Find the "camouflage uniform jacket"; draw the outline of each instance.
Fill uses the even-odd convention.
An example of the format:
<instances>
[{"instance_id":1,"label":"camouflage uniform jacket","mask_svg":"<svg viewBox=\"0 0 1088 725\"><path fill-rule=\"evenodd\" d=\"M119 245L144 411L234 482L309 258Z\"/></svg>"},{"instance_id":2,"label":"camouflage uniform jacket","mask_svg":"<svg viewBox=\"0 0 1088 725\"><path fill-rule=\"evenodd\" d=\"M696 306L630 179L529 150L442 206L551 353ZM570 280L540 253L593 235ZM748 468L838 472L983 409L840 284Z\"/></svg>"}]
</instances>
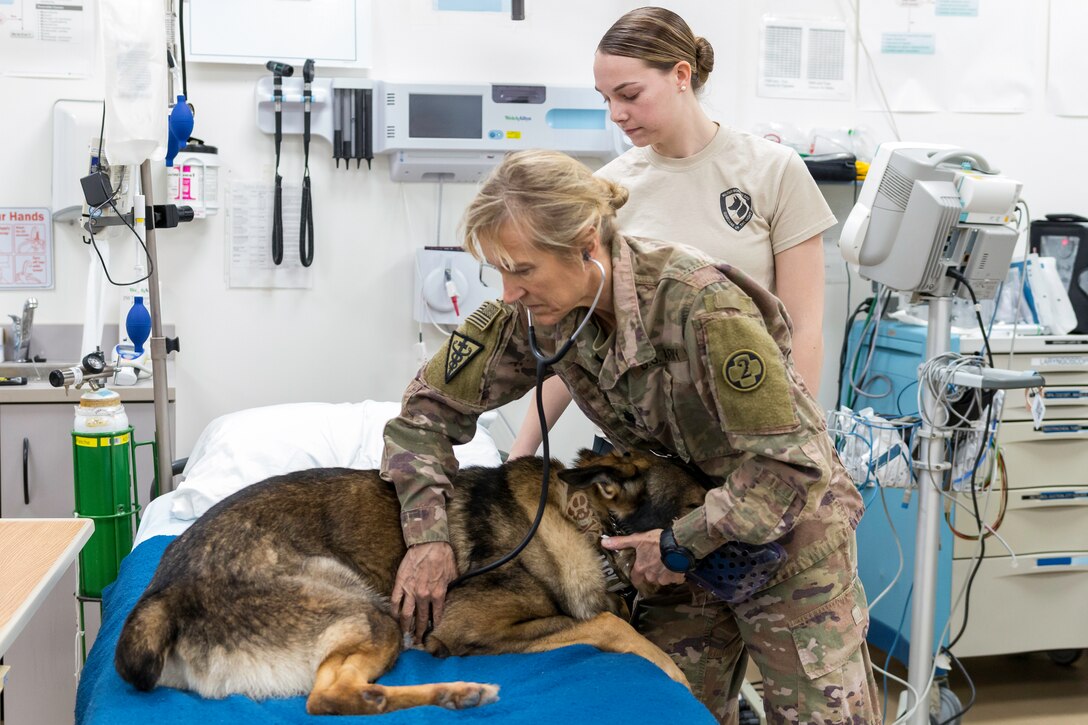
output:
<instances>
[{"instance_id":1,"label":"camouflage uniform jacket","mask_svg":"<svg viewBox=\"0 0 1088 725\"><path fill-rule=\"evenodd\" d=\"M694 463L721 485L708 491L704 506L674 522L676 540L702 558L728 540L762 543L779 540L790 556L770 586L816 563L845 542L860 519L863 506L828 437L822 412L795 372L790 351L791 325L780 301L734 267L718 265L692 248L617 236L611 249L613 303L617 327L611 333L591 320L564 359L553 366L582 410L620 450L642 448L679 456ZM520 306L489 302L471 315L442 350L418 374L405 393L401 415L386 426L382 476L396 485L402 508L402 527L406 544L448 540L444 503L457 463L451 445L472 439L478 414L522 397L535 383L535 360L528 346L526 316ZM549 354L567 339L587 312L579 308L551 327L537 329L540 348Z\"/></svg>"}]
</instances>

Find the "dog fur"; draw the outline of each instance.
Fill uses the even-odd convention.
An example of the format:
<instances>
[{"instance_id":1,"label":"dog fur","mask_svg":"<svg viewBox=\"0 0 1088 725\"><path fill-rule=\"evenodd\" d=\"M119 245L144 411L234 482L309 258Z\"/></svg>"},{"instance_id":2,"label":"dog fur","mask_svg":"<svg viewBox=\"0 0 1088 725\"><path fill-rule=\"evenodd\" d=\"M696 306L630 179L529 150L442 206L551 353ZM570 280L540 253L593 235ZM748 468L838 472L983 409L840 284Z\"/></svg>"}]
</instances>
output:
<instances>
[{"instance_id":1,"label":"dog fur","mask_svg":"<svg viewBox=\"0 0 1088 725\"><path fill-rule=\"evenodd\" d=\"M315 469L275 477L248 487L217 504L166 548L155 576L126 621L116 650L115 665L122 678L145 692L158 684L190 690L212 699L238 693L258 699L308 694L308 713L371 714L430 704L459 709L495 701L499 688L489 684L460 682L388 687L373 683L394 664L403 644L398 622L391 614L389 596L405 549L399 526L399 504L393 488L374 471ZM687 681L671 659L616 615L616 600L607 593L599 549L564 516L565 486L584 489L596 517L630 532L659 528L702 503L706 490L689 470L671 461L640 453L598 456L582 450L576 467L565 469L555 462L548 504L537 535L514 561L448 591L443 619L424 639L423 648L438 656L545 651L572 644L590 644L607 651L639 654L685 685ZM539 502L542 459L527 457L496 468L468 468L458 473L447 509L452 544L460 573L483 565L514 549L527 532Z\"/></svg>"}]
</instances>

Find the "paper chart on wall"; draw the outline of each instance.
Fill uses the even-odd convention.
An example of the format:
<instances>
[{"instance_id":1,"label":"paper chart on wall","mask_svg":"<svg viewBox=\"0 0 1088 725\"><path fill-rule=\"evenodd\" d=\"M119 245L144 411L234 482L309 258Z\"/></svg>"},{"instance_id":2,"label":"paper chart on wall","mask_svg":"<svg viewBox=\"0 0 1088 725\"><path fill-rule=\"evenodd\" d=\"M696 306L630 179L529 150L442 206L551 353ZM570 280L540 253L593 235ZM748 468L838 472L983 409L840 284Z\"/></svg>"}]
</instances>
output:
<instances>
[{"instance_id":1,"label":"paper chart on wall","mask_svg":"<svg viewBox=\"0 0 1088 725\"><path fill-rule=\"evenodd\" d=\"M1051 0L1050 13L1048 78L1047 91L1047 110L1057 115L1070 116L1088 116L1088 84L1084 83L1088 75L1088 53L1084 53L1084 28L1088 26L1088 5L1082 0Z\"/></svg>"},{"instance_id":2,"label":"paper chart on wall","mask_svg":"<svg viewBox=\"0 0 1088 725\"><path fill-rule=\"evenodd\" d=\"M248 182L236 181L231 184L227 214L227 280L229 288L313 288L312 268L302 267L299 256L299 237L301 213L301 184L283 184L282 215L284 235L282 263L278 266L273 263L271 251L272 228L274 204L274 188L271 182Z\"/></svg>"},{"instance_id":3,"label":"paper chart on wall","mask_svg":"<svg viewBox=\"0 0 1088 725\"><path fill-rule=\"evenodd\" d=\"M847 62L848 37L845 23L836 19L791 18L768 15L763 18L760 48L757 94L763 97L809 99L848 100L851 95L851 67Z\"/></svg>"},{"instance_id":4,"label":"paper chart on wall","mask_svg":"<svg viewBox=\"0 0 1088 725\"><path fill-rule=\"evenodd\" d=\"M41 3L30 0L0 0L0 73L5 75L80 78L89 76L94 66L96 30L95 3L91 0L66 0L62 3Z\"/></svg>"},{"instance_id":5,"label":"paper chart on wall","mask_svg":"<svg viewBox=\"0 0 1088 725\"><path fill-rule=\"evenodd\" d=\"M54 275L51 213L48 208L0 208L0 289L51 289L54 285Z\"/></svg>"},{"instance_id":6,"label":"paper chart on wall","mask_svg":"<svg viewBox=\"0 0 1088 725\"><path fill-rule=\"evenodd\" d=\"M889 110L899 112L1023 113L1029 109L1035 68L1030 43L1035 37L1040 15L1034 5L1017 0L872 0L860 6L859 35L864 45L858 72L858 101L860 110Z\"/></svg>"}]
</instances>

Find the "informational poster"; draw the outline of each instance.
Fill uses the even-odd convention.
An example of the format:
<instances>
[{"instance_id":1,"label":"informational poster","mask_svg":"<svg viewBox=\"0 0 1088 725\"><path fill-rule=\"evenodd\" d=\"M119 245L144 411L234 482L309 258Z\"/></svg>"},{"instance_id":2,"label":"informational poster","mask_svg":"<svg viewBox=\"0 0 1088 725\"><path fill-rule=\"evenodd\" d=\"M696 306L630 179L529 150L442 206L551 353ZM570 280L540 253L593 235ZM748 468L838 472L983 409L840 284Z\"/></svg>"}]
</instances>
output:
<instances>
[{"instance_id":1,"label":"informational poster","mask_svg":"<svg viewBox=\"0 0 1088 725\"><path fill-rule=\"evenodd\" d=\"M312 288L312 269L302 266L299 253L299 238L301 214L301 184L284 184L282 191L283 257L280 265L275 265L272 256L272 236L274 205L274 188L271 182L236 182L230 185L227 225L228 238L227 259L227 281L230 288Z\"/></svg>"},{"instance_id":2,"label":"informational poster","mask_svg":"<svg viewBox=\"0 0 1088 725\"><path fill-rule=\"evenodd\" d=\"M848 40L845 22L833 19L805 19L764 16L762 28L757 95L764 97L837 100L848 100L851 95L852 77L851 66L848 62Z\"/></svg>"},{"instance_id":3,"label":"informational poster","mask_svg":"<svg viewBox=\"0 0 1088 725\"><path fill-rule=\"evenodd\" d=\"M899 112L1025 113L1031 106L1033 84L1038 74L1030 42L1039 35L1034 31L1044 16L1033 3L1009 0L870 0L860 5L859 34L863 49L858 72L858 104L860 109Z\"/></svg>"},{"instance_id":4,"label":"informational poster","mask_svg":"<svg viewBox=\"0 0 1088 725\"><path fill-rule=\"evenodd\" d=\"M95 11L96 3L92 0L65 0L61 3L36 2L32 0L0 0L0 74L17 76L70 77L87 77L94 67L95 43L97 32Z\"/></svg>"},{"instance_id":5,"label":"informational poster","mask_svg":"<svg viewBox=\"0 0 1088 725\"><path fill-rule=\"evenodd\" d=\"M1064 116L1088 116L1088 85L1085 81L1088 76L1088 55L1084 51L1084 30L1088 25L1088 4L1082 0L1050 0L1049 55L1046 102L1048 112Z\"/></svg>"},{"instance_id":6,"label":"informational poster","mask_svg":"<svg viewBox=\"0 0 1088 725\"><path fill-rule=\"evenodd\" d=\"M270 59L301 65L306 59L314 59L319 69L331 67L366 68L371 66L373 37L372 0L318 0L270 2L266 0L189 0L184 18L187 59L192 62L233 63L263 65Z\"/></svg>"},{"instance_id":7,"label":"informational poster","mask_svg":"<svg viewBox=\"0 0 1088 725\"><path fill-rule=\"evenodd\" d=\"M50 210L45 208L0 207L0 289L14 290L21 289L51 289L54 285L52 226Z\"/></svg>"}]
</instances>

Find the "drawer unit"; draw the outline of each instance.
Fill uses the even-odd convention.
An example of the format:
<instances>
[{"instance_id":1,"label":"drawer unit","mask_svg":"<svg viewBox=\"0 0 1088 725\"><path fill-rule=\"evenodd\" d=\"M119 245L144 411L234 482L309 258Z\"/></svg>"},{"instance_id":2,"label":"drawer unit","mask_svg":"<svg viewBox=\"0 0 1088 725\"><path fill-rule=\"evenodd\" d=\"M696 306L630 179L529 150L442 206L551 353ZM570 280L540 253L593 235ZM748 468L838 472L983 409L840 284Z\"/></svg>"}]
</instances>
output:
<instances>
[{"instance_id":1,"label":"drawer unit","mask_svg":"<svg viewBox=\"0 0 1088 725\"><path fill-rule=\"evenodd\" d=\"M964 657L1055 649L1088 648L1088 619L1085 615L1085 604L1088 600L1088 551L1018 556L1014 565L1011 556L987 558L981 564L972 586L971 606L967 629L954 650L958 657ZM964 586L972 567L971 559L953 561L952 588L956 593ZM958 630L963 617L961 610L953 615L953 633Z\"/></svg>"},{"instance_id":2,"label":"drawer unit","mask_svg":"<svg viewBox=\"0 0 1088 725\"><path fill-rule=\"evenodd\" d=\"M1088 486L1021 489L1010 490L1005 515L997 532L1017 555L1036 554L1074 550L1088 552ZM1000 505L1000 492L978 493L979 508L985 522L994 522ZM957 530L968 535L976 535L977 527L969 511L957 506L954 520ZM954 542L954 559L972 558L977 554L978 542L955 537ZM986 542L986 557L1008 556L1008 552L1000 541L991 536ZM970 509L972 505L970 494L957 494L957 499Z\"/></svg>"},{"instance_id":3,"label":"drawer unit","mask_svg":"<svg viewBox=\"0 0 1088 725\"><path fill-rule=\"evenodd\" d=\"M1039 372L1046 380L1041 391L1007 390L997 440L1003 451L1008 480L1007 508L998 532L1015 556L994 536L986 540L986 555L973 582L968 627L953 651L960 657L1088 647L1088 617L1084 616L1088 593L1088 336L993 337L991 347L996 368ZM890 396L861 401L888 416L912 411L918 367L925 355L925 331L890 323L882 325L868 378L886 374L893 384ZM894 645L894 656L906 663L910 636L909 624L899 620L909 597L917 518L916 496L904 511L893 505L892 514L903 545L906 577L871 612L870 641L886 650ZM942 521L937 561L935 640L950 620L953 636L963 620L963 608L951 607L970 575L979 542L955 538ZM868 591L880 591L893 575L899 559L883 511L869 510L858 529L859 571ZM985 521L994 522L1000 506L1000 491L978 493ZM957 530L969 535L978 533L969 509L956 505L953 517ZM967 354L981 351L981 337L953 336L951 348ZM1042 395L1046 408L1042 426L1036 431L1031 413L1032 395ZM957 500L971 507L971 494L956 493ZM856 349L856 329L851 338Z\"/></svg>"},{"instance_id":4,"label":"drawer unit","mask_svg":"<svg viewBox=\"0 0 1088 725\"><path fill-rule=\"evenodd\" d=\"M1007 337L994 337L990 342L995 367L1021 371L1032 370L1043 375L1048 386L1088 385L1088 336L1022 336L1014 339ZM960 336L961 349L965 352L977 353L981 351L981 339L977 337L964 337Z\"/></svg>"},{"instance_id":5,"label":"drawer unit","mask_svg":"<svg viewBox=\"0 0 1088 725\"><path fill-rule=\"evenodd\" d=\"M1041 395L1045 408L1044 422L1054 419L1088 419L1088 385L1048 385L1041 391L1031 391L1011 390L1007 392L1003 409L1002 421L1033 421L1031 406L1037 396Z\"/></svg>"},{"instance_id":6,"label":"drawer unit","mask_svg":"<svg viewBox=\"0 0 1088 725\"><path fill-rule=\"evenodd\" d=\"M1035 430L1032 421L1002 421L998 435L998 445L1003 447L1010 489L1064 486L1088 486L1088 419L1051 420L1047 419L1040 430Z\"/></svg>"}]
</instances>

